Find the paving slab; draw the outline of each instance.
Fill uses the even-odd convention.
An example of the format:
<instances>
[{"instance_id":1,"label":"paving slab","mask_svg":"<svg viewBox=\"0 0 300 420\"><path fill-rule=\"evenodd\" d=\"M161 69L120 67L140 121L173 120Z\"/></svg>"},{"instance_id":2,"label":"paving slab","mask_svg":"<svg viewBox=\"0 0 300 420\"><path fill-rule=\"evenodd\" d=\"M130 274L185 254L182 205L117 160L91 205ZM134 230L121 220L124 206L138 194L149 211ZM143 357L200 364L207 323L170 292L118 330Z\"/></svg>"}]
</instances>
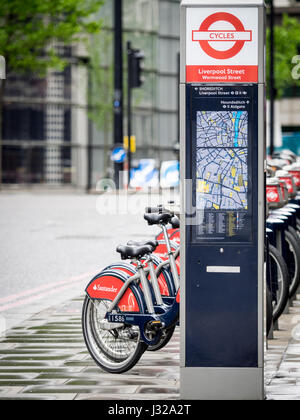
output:
<instances>
[{"instance_id":1,"label":"paving slab","mask_svg":"<svg viewBox=\"0 0 300 420\"><path fill-rule=\"evenodd\" d=\"M139 364L129 372L123 375L113 375L102 371L91 358L86 348L82 334L81 325L81 312L83 297L79 297L67 302L45 310L28 320L6 332L0 340L0 399L62 400L60 399L130 400L153 399L158 400L179 399L179 332L176 331L173 338L166 348L157 353L149 352L144 354Z\"/></svg>"},{"instance_id":2,"label":"paving slab","mask_svg":"<svg viewBox=\"0 0 300 420\"><path fill-rule=\"evenodd\" d=\"M282 315L279 320L278 329L274 331L274 338L268 341L267 350L265 356L265 370L266 396L267 400L293 400L300 399L300 333L300 295L296 295L293 305L290 307L288 313Z\"/></svg>"},{"instance_id":3,"label":"paving slab","mask_svg":"<svg viewBox=\"0 0 300 420\"><path fill-rule=\"evenodd\" d=\"M5 333L0 340L0 400L120 400L124 401L141 400L172 401L180 399L179 348L180 338L178 328L168 346L158 352L146 352L138 364L130 371L122 375L113 375L102 371L91 358L85 346L82 334L80 313L84 296L80 297L45 310ZM265 387L267 400L300 400L300 296L298 295L294 305L280 319L272 340L266 341L265 362Z\"/></svg>"}]
</instances>

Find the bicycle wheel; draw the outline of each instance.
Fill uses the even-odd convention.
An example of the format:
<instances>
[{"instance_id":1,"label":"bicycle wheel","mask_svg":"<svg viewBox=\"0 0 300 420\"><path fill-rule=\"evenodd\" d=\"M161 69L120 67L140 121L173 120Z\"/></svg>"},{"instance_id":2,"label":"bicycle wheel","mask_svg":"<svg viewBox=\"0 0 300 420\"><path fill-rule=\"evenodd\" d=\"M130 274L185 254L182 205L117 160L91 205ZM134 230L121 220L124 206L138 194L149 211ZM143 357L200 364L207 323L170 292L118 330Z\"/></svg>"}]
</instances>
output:
<instances>
[{"instance_id":1,"label":"bicycle wheel","mask_svg":"<svg viewBox=\"0 0 300 420\"><path fill-rule=\"evenodd\" d=\"M297 218L297 232L300 237L300 219Z\"/></svg>"},{"instance_id":2,"label":"bicycle wheel","mask_svg":"<svg viewBox=\"0 0 300 420\"><path fill-rule=\"evenodd\" d=\"M300 251L299 242L292 232L286 231L285 235L285 239L288 245L289 249L289 254L287 264L291 282L290 281L289 298L293 298L299 286L300 278L300 271L299 273L300 265Z\"/></svg>"},{"instance_id":3,"label":"bicycle wheel","mask_svg":"<svg viewBox=\"0 0 300 420\"><path fill-rule=\"evenodd\" d=\"M289 296L289 287L290 281L288 269L286 264L282 256L279 252L274 246L270 245L269 247L270 263L271 280L275 287L276 291L276 302L273 308L273 317L274 321L278 320L278 319L283 312L288 302Z\"/></svg>"},{"instance_id":4,"label":"bicycle wheel","mask_svg":"<svg viewBox=\"0 0 300 420\"><path fill-rule=\"evenodd\" d=\"M117 328L113 330L106 330L101 328L100 323L104 318L107 312L108 307L111 302L107 300L93 300L87 296L84 302L82 314L82 322L83 334L87 348L92 357L98 365L106 372L120 374L126 372L136 365L147 348L147 345L141 341L139 328L135 326L125 324L121 328Z\"/></svg>"}]
</instances>

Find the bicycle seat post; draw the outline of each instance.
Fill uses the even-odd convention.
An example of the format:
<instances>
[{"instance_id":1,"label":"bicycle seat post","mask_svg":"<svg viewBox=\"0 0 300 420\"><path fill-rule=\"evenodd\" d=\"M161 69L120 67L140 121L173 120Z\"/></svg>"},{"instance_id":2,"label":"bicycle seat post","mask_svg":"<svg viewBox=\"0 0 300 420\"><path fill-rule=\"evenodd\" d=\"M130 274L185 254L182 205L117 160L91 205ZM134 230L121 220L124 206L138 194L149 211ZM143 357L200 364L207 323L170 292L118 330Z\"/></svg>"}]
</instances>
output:
<instances>
[{"instance_id":1,"label":"bicycle seat post","mask_svg":"<svg viewBox=\"0 0 300 420\"><path fill-rule=\"evenodd\" d=\"M158 279L155 270L154 264L150 254L148 262L150 278L153 289L155 296L157 305L162 305L164 304L160 290L158 282Z\"/></svg>"},{"instance_id":2,"label":"bicycle seat post","mask_svg":"<svg viewBox=\"0 0 300 420\"><path fill-rule=\"evenodd\" d=\"M154 314L155 312L153 303L152 298L152 296L143 266L141 262L138 258L134 258L133 261L136 264L137 268L140 278L144 294L146 304L148 311L149 314Z\"/></svg>"},{"instance_id":3,"label":"bicycle seat post","mask_svg":"<svg viewBox=\"0 0 300 420\"><path fill-rule=\"evenodd\" d=\"M167 224L163 223L161 225L165 239L168 254L169 258L170 266L176 288L177 292L180 286L180 282L174 254L172 250L171 244L166 225Z\"/></svg>"},{"instance_id":4,"label":"bicycle seat post","mask_svg":"<svg viewBox=\"0 0 300 420\"><path fill-rule=\"evenodd\" d=\"M170 240L167 229L166 224L162 223L161 225L163 232L167 248L168 254L170 254L172 252Z\"/></svg>"}]
</instances>

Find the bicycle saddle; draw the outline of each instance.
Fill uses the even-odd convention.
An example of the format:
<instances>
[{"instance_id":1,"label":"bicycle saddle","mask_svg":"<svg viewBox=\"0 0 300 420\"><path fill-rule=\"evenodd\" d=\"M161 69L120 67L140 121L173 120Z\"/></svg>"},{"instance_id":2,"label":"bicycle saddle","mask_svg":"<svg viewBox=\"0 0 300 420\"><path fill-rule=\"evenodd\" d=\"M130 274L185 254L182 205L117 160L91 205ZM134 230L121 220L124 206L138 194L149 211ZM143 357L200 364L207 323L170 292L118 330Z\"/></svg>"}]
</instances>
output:
<instances>
[{"instance_id":1,"label":"bicycle saddle","mask_svg":"<svg viewBox=\"0 0 300 420\"><path fill-rule=\"evenodd\" d=\"M150 240L142 242L133 241L133 240L127 243L128 246L151 246L152 250L152 252L154 252L158 246L158 241L154 240Z\"/></svg>"},{"instance_id":2,"label":"bicycle saddle","mask_svg":"<svg viewBox=\"0 0 300 420\"><path fill-rule=\"evenodd\" d=\"M157 225L162 223L167 224L171 220L173 216L171 214L167 213L157 214L147 213L144 215L144 219L148 222L148 225Z\"/></svg>"},{"instance_id":3,"label":"bicycle saddle","mask_svg":"<svg viewBox=\"0 0 300 420\"><path fill-rule=\"evenodd\" d=\"M170 222L173 228L176 229L180 228L180 221L178 217L176 216L174 216L171 220Z\"/></svg>"},{"instance_id":4,"label":"bicycle saddle","mask_svg":"<svg viewBox=\"0 0 300 420\"><path fill-rule=\"evenodd\" d=\"M117 252L121 254L122 261L123 260L125 260L135 258L139 259L148 254L152 252L152 248L150 245L134 246L124 245L126 246L121 245L117 247Z\"/></svg>"}]
</instances>

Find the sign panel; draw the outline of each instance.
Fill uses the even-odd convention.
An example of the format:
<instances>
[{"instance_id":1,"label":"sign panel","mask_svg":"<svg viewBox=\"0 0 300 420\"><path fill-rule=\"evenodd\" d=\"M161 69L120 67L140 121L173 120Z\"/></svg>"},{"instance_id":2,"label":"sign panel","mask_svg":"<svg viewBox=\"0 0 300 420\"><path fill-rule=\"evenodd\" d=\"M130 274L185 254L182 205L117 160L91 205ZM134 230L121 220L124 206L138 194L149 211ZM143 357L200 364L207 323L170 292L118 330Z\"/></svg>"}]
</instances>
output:
<instances>
[{"instance_id":1,"label":"sign panel","mask_svg":"<svg viewBox=\"0 0 300 420\"><path fill-rule=\"evenodd\" d=\"M217 242L221 241L238 242L248 242L252 240L252 176L251 153L256 135L250 122L257 119L257 86L209 86L201 85L191 87L192 95L191 99L193 152L193 177L196 193L193 204L197 210L197 221L194 234L194 241Z\"/></svg>"},{"instance_id":2,"label":"sign panel","mask_svg":"<svg viewBox=\"0 0 300 420\"><path fill-rule=\"evenodd\" d=\"M141 188L139 189L148 188L156 188L159 184L159 172L156 168L156 163L155 159L141 159L139 163L138 167L131 170L131 175L130 186L133 188Z\"/></svg>"},{"instance_id":3,"label":"sign panel","mask_svg":"<svg viewBox=\"0 0 300 420\"><path fill-rule=\"evenodd\" d=\"M161 188L175 188L179 187L180 183L180 165L178 161L164 161L161 166L160 177L160 182Z\"/></svg>"},{"instance_id":4,"label":"sign panel","mask_svg":"<svg viewBox=\"0 0 300 420\"><path fill-rule=\"evenodd\" d=\"M185 269L186 281L185 285L186 311L185 318L187 327L186 332L185 363L186 368L257 368L259 363L258 358L258 294L257 290L258 264L258 135L258 85L225 85L187 84L186 89L186 179L192 179L192 192L188 194L186 201L192 208L188 209L189 223L185 225L186 248L184 257L186 262ZM196 330L201 338L197 341L193 334Z\"/></svg>"},{"instance_id":5,"label":"sign panel","mask_svg":"<svg viewBox=\"0 0 300 420\"><path fill-rule=\"evenodd\" d=\"M181 395L183 399L210 400L263 399L264 287L265 189L264 180L265 136L265 8L263 0L181 0L181 176L182 184L181 205L183 210L181 220L182 260L181 281L182 301L180 313L181 339Z\"/></svg>"},{"instance_id":6,"label":"sign panel","mask_svg":"<svg viewBox=\"0 0 300 420\"><path fill-rule=\"evenodd\" d=\"M192 83L196 82L207 83L258 83L258 12L257 8L252 8L228 8L224 9L210 8L187 8L187 14L186 37L186 83Z\"/></svg>"},{"instance_id":7,"label":"sign panel","mask_svg":"<svg viewBox=\"0 0 300 420\"><path fill-rule=\"evenodd\" d=\"M123 146L116 146L113 150L111 154L111 161L117 163L124 163L126 159L126 152Z\"/></svg>"}]
</instances>

